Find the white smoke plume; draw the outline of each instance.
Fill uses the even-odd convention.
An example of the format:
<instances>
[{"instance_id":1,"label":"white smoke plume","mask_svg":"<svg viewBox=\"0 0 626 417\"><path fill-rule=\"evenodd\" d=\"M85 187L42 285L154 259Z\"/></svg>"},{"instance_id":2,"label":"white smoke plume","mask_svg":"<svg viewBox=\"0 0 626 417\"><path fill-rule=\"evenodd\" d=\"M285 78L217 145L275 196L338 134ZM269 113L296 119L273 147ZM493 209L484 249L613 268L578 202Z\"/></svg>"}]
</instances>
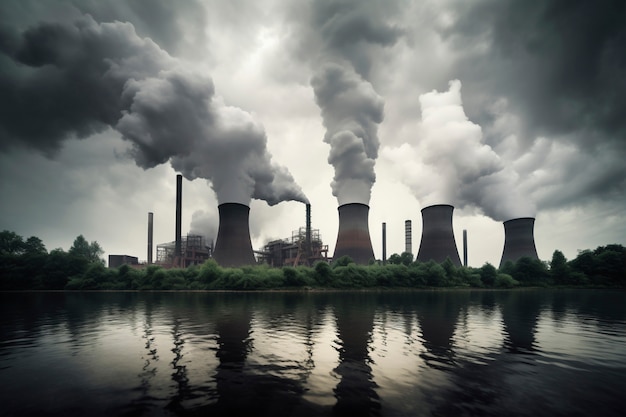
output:
<instances>
[{"instance_id":1,"label":"white smoke plume","mask_svg":"<svg viewBox=\"0 0 626 417\"><path fill-rule=\"evenodd\" d=\"M198 210L193 213L189 229L189 234L202 236L205 238L207 245L210 245L213 241L214 243L217 236L218 226L218 215L215 213L209 212L202 210Z\"/></svg>"},{"instance_id":2,"label":"white smoke plume","mask_svg":"<svg viewBox=\"0 0 626 417\"><path fill-rule=\"evenodd\" d=\"M3 97L16 98L0 117L0 136L2 144L26 144L52 156L61 146L63 140L72 137L87 137L110 126L120 132L131 144L130 154L138 165L145 169L168 162L188 179L203 178L210 181L220 203L233 202L249 205L251 198L264 200L271 205L287 200L307 202L306 197L287 169L276 164L267 150L267 138L263 127L248 113L238 108L226 105L216 93L211 78L191 69L183 62L171 56L148 38L139 38L130 22L97 23L89 14L71 23L42 23L19 34L0 27L0 59L8 68L0 78L0 92ZM25 65L31 69L21 74L11 69Z\"/></svg>"},{"instance_id":3,"label":"white smoke plume","mask_svg":"<svg viewBox=\"0 0 626 417\"><path fill-rule=\"evenodd\" d=\"M522 181L511 165L506 163L491 147L483 143L482 129L467 118L463 108L461 96L461 81L454 80L449 83L449 90L445 92L434 91L421 95L419 99L422 109L422 119L415 144L405 144L398 148L386 148L383 152L384 157L392 162L398 174L424 206L435 204L451 204L458 208L471 207L479 208L483 213L497 221L505 221L513 218L534 216L536 209L529 196L523 192Z\"/></svg>"}]
</instances>

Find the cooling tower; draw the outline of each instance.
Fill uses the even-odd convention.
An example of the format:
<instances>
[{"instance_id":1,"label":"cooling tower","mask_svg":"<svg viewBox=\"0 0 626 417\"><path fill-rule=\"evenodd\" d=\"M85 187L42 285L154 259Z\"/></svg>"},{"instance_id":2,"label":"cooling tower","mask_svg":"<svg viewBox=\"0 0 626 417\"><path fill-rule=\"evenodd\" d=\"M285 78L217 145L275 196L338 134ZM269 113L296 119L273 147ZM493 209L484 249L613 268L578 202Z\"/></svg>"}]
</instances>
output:
<instances>
[{"instance_id":1,"label":"cooling tower","mask_svg":"<svg viewBox=\"0 0 626 417\"><path fill-rule=\"evenodd\" d=\"M432 260L439 263L443 262L448 256L455 266L460 266L461 263L454 236L453 229L452 218L454 207L450 205L435 205L426 207L421 210L423 223L422 236L419 250L416 261L425 262Z\"/></svg>"},{"instance_id":2,"label":"cooling tower","mask_svg":"<svg viewBox=\"0 0 626 417\"><path fill-rule=\"evenodd\" d=\"M213 254L214 259L222 266L227 267L235 267L255 264L255 260L252 247L249 230L249 207L245 205L237 203L225 203L218 206L219 214L219 224L218 233Z\"/></svg>"},{"instance_id":3,"label":"cooling tower","mask_svg":"<svg viewBox=\"0 0 626 417\"><path fill-rule=\"evenodd\" d=\"M500 264L500 268L508 261L515 262L523 257L529 257L534 259L538 259L537 253L534 240L534 226L535 218L520 218L509 220L504 222L505 238L504 248Z\"/></svg>"},{"instance_id":4,"label":"cooling tower","mask_svg":"<svg viewBox=\"0 0 626 417\"><path fill-rule=\"evenodd\" d=\"M374 259L374 255L369 232L368 221L369 206L359 203L350 203L338 206L339 218L339 226L337 239L333 259L337 259L343 256L348 255L356 264L368 264L370 260Z\"/></svg>"}]
</instances>

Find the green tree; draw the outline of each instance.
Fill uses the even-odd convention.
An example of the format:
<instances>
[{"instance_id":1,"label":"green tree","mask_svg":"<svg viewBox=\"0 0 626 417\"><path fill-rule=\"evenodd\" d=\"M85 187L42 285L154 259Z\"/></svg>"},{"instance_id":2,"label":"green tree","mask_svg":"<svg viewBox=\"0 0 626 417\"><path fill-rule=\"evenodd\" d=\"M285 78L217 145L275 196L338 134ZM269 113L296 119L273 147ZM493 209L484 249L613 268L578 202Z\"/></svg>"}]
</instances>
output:
<instances>
[{"instance_id":1,"label":"green tree","mask_svg":"<svg viewBox=\"0 0 626 417\"><path fill-rule=\"evenodd\" d=\"M19 255L23 253L24 249L24 245L23 238L15 233L7 230L3 230L5 231L0 232L0 254L5 255Z\"/></svg>"},{"instance_id":2,"label":"green tree","mask_svg":"<svg viewBox=\"0 0 626 417\"><path fill-rule=\"evenodd\" d=\"M498 273L494 266L487 262L479 270L481 280L485 286L490 287L494 287Z\"/></svg>"},{"instance_id":3,"label":"green tree","mask_svg":"<svg viewBox=\"0 0 626 417\"><path fill-rule=\"evenodd\" d=\"M71 248L69 249L68 253L73 256L81 257L86 259L90 262L99 262L103 263L103 261L100 257L103 255L104 251L96 241L90 243L86 240L82 234L75 239Z\"/></svg>"},{"instance_id":4,"label":"green tree","mask_svg":"<svg viewBox=\"0 0 626 417\"><path fill-rule=\"evenodd\" d=\"M555 284L562 284L560 285L572 284L572 268L568 265L567 260L563 253L558 250L554 250L552 258L550 262L550 274Z\"/></svg>"},{"instance_id":5,"label":"green tree","mask_svg":"<svg viewBox=\"0 0 626 417\"><path fill-rule=\"evenodd\" d=\"M44 244L43 244L42 240L35 236L31 236L23 243L24 254L29 255L40 255L47 254L47 251Z\"/></svg>"}]
</instances>

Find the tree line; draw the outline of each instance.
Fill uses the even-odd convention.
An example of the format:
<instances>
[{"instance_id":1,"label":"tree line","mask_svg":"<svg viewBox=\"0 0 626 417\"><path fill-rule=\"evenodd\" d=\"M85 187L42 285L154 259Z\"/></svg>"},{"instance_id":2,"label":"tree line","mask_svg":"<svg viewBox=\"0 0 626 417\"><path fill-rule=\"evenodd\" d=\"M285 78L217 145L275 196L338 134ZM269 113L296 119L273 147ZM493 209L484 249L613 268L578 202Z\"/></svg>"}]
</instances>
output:
<instances>
[{"instance_id":1,"label":"tree line","mask_svg":"<svg viewBox=\"0 0 626 417\"><path fill-rule=\"evenodd\" d=\"M48 252L40 238L31 237L26 240L12 232L4 231L0 233L0 290L254 290L296 288L324 288L347 289L372 288L423 288L446 287L493 288L573 286L588 287L626 287L626 248L616 243L580 252L575 259L568 261L560 250L555 251L550 262L523 257L516 262L508 262L499 269L487 262L479 268L456 266L448 259L442 263L414 261L411 253L393 254L385 264L374 260L367 266L357 265L348 257L342 257L330 263L320 262L311 267L304 266L275 268L264 265L229 268L221 267L213 260L183 269L178 268L166 269L154 264L137 269L125 264L118 268L107 268L100 257L104 252L97 242L89 242L81 235L77 237L69 250L55 249Z\"/></svg>"}]
</instances>

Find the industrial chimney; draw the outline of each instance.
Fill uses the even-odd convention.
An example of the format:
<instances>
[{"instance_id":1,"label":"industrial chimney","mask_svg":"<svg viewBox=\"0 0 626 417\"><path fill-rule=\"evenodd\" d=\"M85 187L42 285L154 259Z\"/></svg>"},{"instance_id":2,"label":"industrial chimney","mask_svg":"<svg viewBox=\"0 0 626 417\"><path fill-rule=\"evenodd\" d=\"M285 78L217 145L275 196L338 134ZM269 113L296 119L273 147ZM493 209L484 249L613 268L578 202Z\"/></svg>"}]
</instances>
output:
<instances>
[{"instance_id":1,"label":"industrial chimney","mask_svg":"<svg viewBox=\"0 0 626 417\"><path fill-rule=\"evenodd\" d=\"M177 179L176 186L176 214L175 225L175 251L174 256L176 260L180 261L181 253L182 229L182 175L178 174L176 178Z\"/></svg>"},{"instance_id":2,"label":"industrial chimney","mask_svg":"<svg viewBox=\"0 0 626 417\"><path fill-rule=\"evenodd\" d=\"M368 264L370 260L374 259L374 255L369 232L368 221L369 206L361 203L351 203L338 206L339 218L339 226L337 240L333 259L337 259L346 255L350 257L355 263L364 265Z\"/></svg>"},{"instance_id":3,"label":"industrial chimney","mask_svg":"<svg viewBox=\"0 0 626 417\"><path fill-rule=\"evenodd\" d=\"M515 262L523 257L529 257L533 259L538 259L537 253L534 240L534 226L535 218L522 218L512 219L504 222L505 236L505 240L503 253L500 264L500 268L508 261Z\"/></svg>"},{"instance_id":4,"label":"industrial chimney","mask_svg":"<svg viewBox=\"0 0 626 417\"><path fill-rule=\"evenodd\" d=\"M412 224L411 220L405 220L405 252L412 254Z\"/></svg>"},{"instance_id":5,"label":"industrial chimney","mask_svg":"<svg viewBox=\"0 0 626 417\"><path fill-rule=\"evenodd\" d=\"M148 248L147 249L147 264L149 265L153 263L153 213L149 211L148 216L148 237L147 235L148 240L147 244Z\"/></svg>"},{"instance_id":6,"label":"industrial chimney","mask_svg":"<svg viewBox=\"0 0 626 417\"><path fill-rule=\"evenodd\" d=\"M461 263L454 236L453 229L452 218L454 207L450 205L435 205L426 207L421 210L423 223L422 237L418 254L416 259L421 262L427 262L431 260L440 263L444 261L448 256L455 266L460 266Z\"/></svg>"},{"instance_id":7,"label":"industrial chimney","mask_svg":"<svg viewBox=\"0 0 626 417\"><path fill-rule=\"evenodd\" d=\"M219 214L219 226L213 256L219 265L226 267L235 267L255 264L255 260L252 247L249 230L249 207L245 205L237 203L225 203L218 206Z\"/></svg>"}]
</instances>

